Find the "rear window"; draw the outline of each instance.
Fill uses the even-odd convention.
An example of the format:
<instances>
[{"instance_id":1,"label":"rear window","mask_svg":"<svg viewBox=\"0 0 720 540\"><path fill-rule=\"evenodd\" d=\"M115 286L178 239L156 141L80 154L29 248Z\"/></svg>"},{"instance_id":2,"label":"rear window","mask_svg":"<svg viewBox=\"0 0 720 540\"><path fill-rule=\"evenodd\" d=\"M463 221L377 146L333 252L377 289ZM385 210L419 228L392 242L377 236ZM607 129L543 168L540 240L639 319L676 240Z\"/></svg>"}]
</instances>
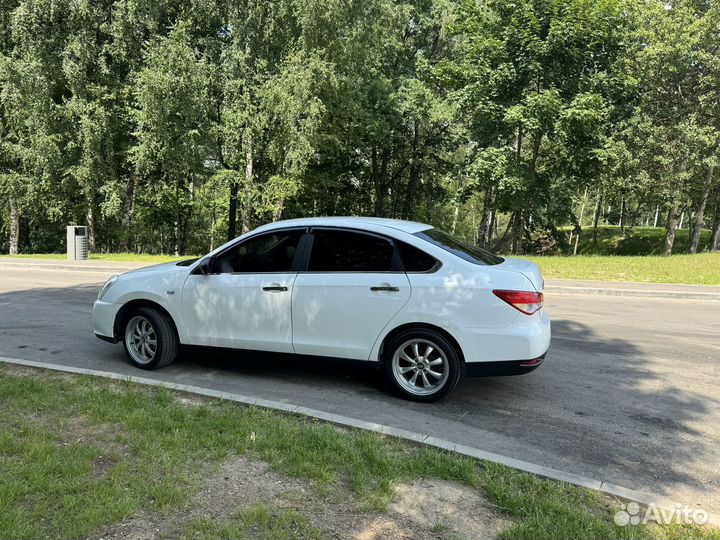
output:
<instances>
[{"instance_id":1,"label":"rear window","mask_svg":"<svg viewBox=\"0 0 720 540\"><path fill-rule=\"evenodd\" d=\"M308 269L311 272L393 272L393 259L394 251L393 244L384 238L359 232L340 230L331 230L315 229Z\"/></svg>"},{"instance_id":2,"label":"rear window","mask_svg":"<svg viewBox=\"0 0 720 540\"><path fill-rule=\"evenodd\" d=\"M454 236L435 228L426 230L414 234L414 235L427 241L469 262L479 265L496 265L502 263L503 259L482 248L468 243Z\"/></svg>"}]
</instances>

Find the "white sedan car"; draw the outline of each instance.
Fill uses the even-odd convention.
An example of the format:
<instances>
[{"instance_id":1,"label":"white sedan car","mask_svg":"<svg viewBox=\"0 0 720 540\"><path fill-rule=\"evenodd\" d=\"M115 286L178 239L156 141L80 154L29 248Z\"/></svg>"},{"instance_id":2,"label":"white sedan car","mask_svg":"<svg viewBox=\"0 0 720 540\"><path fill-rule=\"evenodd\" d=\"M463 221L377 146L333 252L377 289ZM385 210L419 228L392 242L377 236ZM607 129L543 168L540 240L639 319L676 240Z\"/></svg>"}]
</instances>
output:
<instances>
[{"instance_id":1,"label":"white sedan car","mask_svg":"<svg viewBox=\"0 0 720 540\"><path fill-rule=\"evenodd\" d=\"M201 259L151 266L113 277L102 288L94 305L95 335L114 344L121 340L131 361L139 368L154 369L169 365L183 345L269 351L365 361L382 367L395 390L403 397L419 401L434 401L450 393L461 376L519 374L534 370L543 360L550 343L550 320L543 307L543 280L536 264L524 260L499 257L430 226L408 221L361 217L285 220L265 225L222 246Z\"/></svg>"}]
</instances>

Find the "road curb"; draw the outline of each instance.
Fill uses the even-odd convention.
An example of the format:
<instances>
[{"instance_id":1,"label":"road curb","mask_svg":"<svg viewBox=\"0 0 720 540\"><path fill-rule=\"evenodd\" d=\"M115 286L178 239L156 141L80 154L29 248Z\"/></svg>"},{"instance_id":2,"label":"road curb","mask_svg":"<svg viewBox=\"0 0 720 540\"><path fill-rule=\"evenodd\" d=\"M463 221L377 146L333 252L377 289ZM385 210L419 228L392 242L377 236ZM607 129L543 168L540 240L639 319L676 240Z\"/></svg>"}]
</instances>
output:
<instances>
[{"instance_id":1,"label":"road curb","mask_svg":"<svg viewBox=\"0 0 720 540\"><path fill-rule=\"evenodd\" d=\"M720 301L720 293L696 291L698 292L688 291L656 290L642 289L608 288L553 285L546 285L543 291L547 294L586 295L594 295L650 298L688 300Z\"/></svg>"},{"instance_id":2,"label":"road curb","mask_svg":"<svg viewBox=\"0 0 720 540\"><path fill-rule=\"evenodd\" d=\"M465 456L500 464L545 478L564 482L574 485L595 490L624 500L637 502L647 506L653 505L662 510L673 511L677 510L676 503L666 498L623 487L612 483L516 459L480 449L459 444L429 435L313 409L285 402L270 400L191 385L187 385L143 377L139 377L104 371L12 358L0 357L0 363L11 364L77 374L97 376L109 379L126 381L144 385L161 387L235 402L273 410L303 415L343 426L366 430L458 453ZM708 524L720 527L720 515L709 514Z\"/></svg>"}]
</instances>

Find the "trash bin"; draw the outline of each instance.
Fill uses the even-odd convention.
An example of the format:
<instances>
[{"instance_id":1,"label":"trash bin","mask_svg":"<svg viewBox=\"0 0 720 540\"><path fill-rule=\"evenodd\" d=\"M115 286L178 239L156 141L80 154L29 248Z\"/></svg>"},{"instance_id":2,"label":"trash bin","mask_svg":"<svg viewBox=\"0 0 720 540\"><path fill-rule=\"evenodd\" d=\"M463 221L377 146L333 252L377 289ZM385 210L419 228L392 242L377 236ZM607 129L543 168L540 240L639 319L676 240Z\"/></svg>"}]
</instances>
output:
<instances>
[{"instance_id":1,"label":"trash bin","mask_svg":"<svg viewBox=\"0 0 720 540\"><path fill-rule=\"evenodd\" d=\"M67 258L71 260L86 260L88 257L88 245L87 226L67 226L66 230L67 244Z\"/></svg>"}]
</instances>

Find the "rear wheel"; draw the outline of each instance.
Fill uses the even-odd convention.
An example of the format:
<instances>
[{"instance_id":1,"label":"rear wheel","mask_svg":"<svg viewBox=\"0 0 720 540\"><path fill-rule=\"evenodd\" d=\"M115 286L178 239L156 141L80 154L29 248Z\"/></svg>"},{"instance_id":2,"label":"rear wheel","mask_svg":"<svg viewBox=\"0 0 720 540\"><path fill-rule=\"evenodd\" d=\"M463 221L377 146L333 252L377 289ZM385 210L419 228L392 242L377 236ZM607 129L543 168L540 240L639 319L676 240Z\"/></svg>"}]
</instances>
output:
<instances>
[{"instance_id":1,"label":"rear wheel","mask_svg":"<svg viewBox=\"0 0 720 540\"><path fill-rule=\"evenodd\" d=\"M460 360L457 352L453 346L443 335L431 330L418 329L405 331L392 339L385 348L384 363L387 377L397 393L407 399L424 402L435 401L447 395L458 383L461 371Z\"/></svg>"},{"instance_id":2,"label":"rear wheel","mask_svg":"<svg viewBox=\"0 0 720 540\"><path fill-rule=\"evenodd\" d=\"M134 365L140 368L150 370L168 366L177 356L179 343L172 322L167 315L156 309L148 307L142 307L132 311L126 319L123 342L126 353Z\"/></svg>"}]
</instances>

